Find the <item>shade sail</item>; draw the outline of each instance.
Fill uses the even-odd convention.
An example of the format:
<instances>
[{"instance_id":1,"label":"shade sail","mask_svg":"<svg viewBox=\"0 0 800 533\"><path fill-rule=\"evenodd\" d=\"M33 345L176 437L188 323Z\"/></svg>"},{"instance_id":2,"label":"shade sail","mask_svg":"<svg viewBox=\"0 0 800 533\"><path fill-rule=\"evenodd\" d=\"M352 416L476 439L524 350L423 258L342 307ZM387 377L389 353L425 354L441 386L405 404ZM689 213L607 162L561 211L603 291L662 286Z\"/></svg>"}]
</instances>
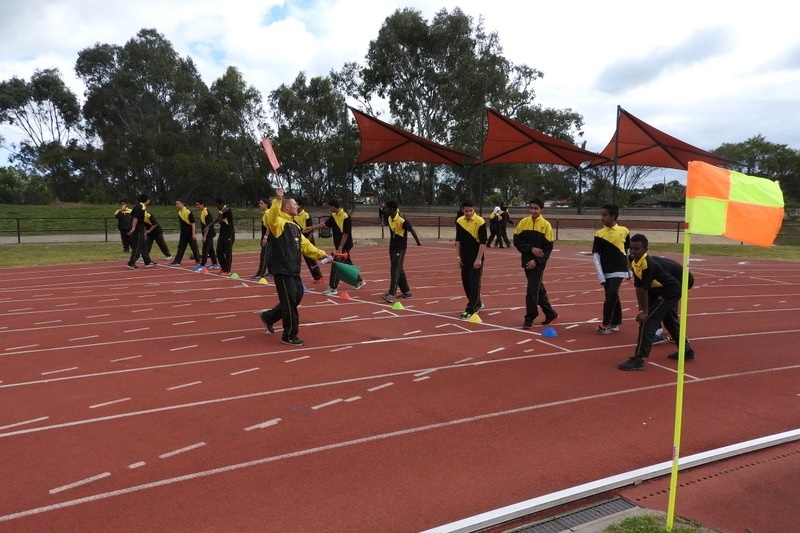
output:
<instances>
[{"instance_id":1,"label":"shade sail","mask_svg":"<svg viewBox=\"0 0 800 533\"><path fill-rule=\"evenodd\" d=\"M476 156L433 142L377 119L350 107L359 127L361 145L357 163L400 162L419 162L448 164L462 166L471 166L479 160Z\"/></svg>"},{"instance_id":2,"label":"shade sail","mask_svg":"<svg viewBox=\"0 0 800 533\"><path fill-rule=\"evenodd\" d=\"M729 165L735 163L726 158L701 149L679 140L653 127L632 115L618 106L617 130L609 143L600 154L604 158L592 161L591 166L612 165L647 166L687 170L689 161L701 161L713 165Z\"/></svg>"},{"instance_id":3,"label":"shade sail","mask_svg":"<svg viewBox=\"0 0 800 533\"><path fill-rule=\"evenodd\" d=\"M546 163L560 165L566 165L578 168L582 162L604 159L601 155L583 149L540 132L521 123L504 116L492 109L487 109L488 126L482 149L483 164L518 163Z\"/></svg>"}]
</instances>

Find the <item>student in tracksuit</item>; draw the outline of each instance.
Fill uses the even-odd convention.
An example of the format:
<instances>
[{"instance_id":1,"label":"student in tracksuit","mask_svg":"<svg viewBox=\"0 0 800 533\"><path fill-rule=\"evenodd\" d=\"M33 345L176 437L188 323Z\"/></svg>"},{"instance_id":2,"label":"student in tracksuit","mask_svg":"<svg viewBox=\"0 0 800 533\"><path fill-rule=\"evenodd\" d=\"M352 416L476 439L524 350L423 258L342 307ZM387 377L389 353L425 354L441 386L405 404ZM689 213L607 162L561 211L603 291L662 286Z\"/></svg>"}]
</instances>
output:
<instances>
[{"instance_id":1,"label":"student in tracksuit","mask_svg":"<svg viewBox=\"0 0 800 533\"><path fill-rule=\"evenodd\" d=\"M174 260L167 266L179 266L188 245L192 253L192 259L199 264L200 256L196 240L196 226L194 216L191 211L182 200L178 200L174 203L178 211L179 224L180 228L178 247Z\"/></svg>"},{"instance_id":2,"label":"student in tracksuit","mask_svg":"<svg viewBox=\"0 0 800 533\"><path fill-rule=\"evenodd\" d=\"M269 259L269 269L272 273L279 302L274 308L260 312L260 316L268 333L274 333L274 324L281 319L283 328L281 343L293 346L301 346L305 343L297 336L299 329L299 318L298 307L304 294L304 290L300 275L302 255L316 259L330 258L327 254L310 243L293 219L299 209L294 198L284 197L282 188L278 188L267 215L271 251Z\"/></svg>"},{"instance_id":3,"label":"student in tracksuit","mask_svg":"<svg viewBox=\"0 0 800 533\"><path fill-rule=\"evenodd\" d=\"M604 301L602 309L602 323L595 330L601 334L607 334L619 331L622 320L622 309L619 294L620 287L623 281L629 278L628 257L628 249L630 245L629 229L616 223L620 211L617 205L605 204L601 210L601 220L604 226L594 234L592 251L594 264L598 279L604 290Z\"/></svg>"},{"instance_id":4,"label":"student in tracksuit","mask_svg":"<svg viewBox=\"0 0 800 533\"><path fill-rule=\"evenodd\" d=\"M527 280L526 297L526 312L523 323L523 329L530 329L535 319L538 315L538 308L542 308L545 318L540 324L545 325L550 324L559 316L550 303L543 281L544 272L548 261L553 249L554 235L551 224L541 215L545 203L540 199L530 199L529 204L530 216L522 218L516 227L513 239L514 246L521 253L521 263Z\"/></svg>"},{"instance_id":5,"label":"student in tracksuit","mask_svg":"<svg viewBox=\"0 0 800 533\"><path fill-rule=\"evenodd\" d=\"M335 249L334 256L336 260L347 264L352 265L352 260L350 254L353 246L352 227L352 221L337 199L331 199L328 203L331 214L325 221L307 228L304 232L308 233L316 229L323 227L327 227L331 229L332 236ZM322 295L334 295L338 294L338 285L340 280L332 268L329 278L329 288L321 292ZM355 289L361 289L366 283L359 274Z\"/></svg>"},{"instance_id":6,"label":"student in tracksuit","mask_svg":"<svg viewBox=\"0 0 800 533\"><path fill-rule=\"evenodd\" d=\"M219 224L220 228L217 246L217 254L221 270L220 275L231 275L232 259L232 252L235 239L234 217L232 212L223 199L219 198L215 202L218 212L217 218L207 226L206 231L207 233L213 229L214 225Z\"/></svg>"},{"instance_id":7,"label":"student in tracksuit","mask_svg":"<svg viewBox=\"0 0 800 533\"><path fill-rule=\"evenodd\" d=\"M321 284L325 282L321 269L317 261L312 258L303 255L306 264L311 274L315 284ZM304 202L298 197L296 201L298 205L298 213L293 219L304 232L308 226L308 222L311 218L309 213L304 210ZM310 242L315 245L313 231L306 236Z\"/></svg>"},{"instance_id":8,"label":"student in tracksuit","mask_svg":"<svg viewBox=\"0 0 800 533\"><path fill-rule=\"evenodd\" d=\"M455 222L456 232L455 243L462 284L467 300L465 310L461 313L460 318L469 319L473 314L477 313L484 307L481 297L481 283L484 261L484 254L487 244L487 231L485 219L475 213L474 203L470 200L464 200L461 205L462 215Z\"/></svg>"},{"instance_id":9,"label":"student in tracksuit","mask_svg":"<svg viewBox=\"0 0 800 533\"><path fill-rule=\"evenodd\" d=\"M202 252L199 265L194 268L195 271L205 267L207 259L210 259L211 263L208 269L219 269L217 258L214 245L214 238L216 235L213 225L209 227L213 221L213 217L209 212L203 199L196 200L195 207L199 210L198 217L200 224L202 243ZM208 226L209 231L205 232Z\"/></svg>"},{"instance_id":10,"label":"student in tracksuit","mask_svg":"<svg viewBox=\"0 0 800 533\"><path fill-rule=\"evenodd\" d=\"M648 254L648 240L643 234L632 235L630 248L631 264L639 311L635 319L639 325L635 355L617 366L621 370L629 371L646 370L644 360L649 356L652 346L652 338L662 322L666 321L665 326L674 339L679 339L679 326L671 318L681 297L681 282L668 272L658 260L653 260ZM694 359L694 352L687 339L685 346L685 359Z\"/></svg>"},{"instance_id":11,"label":"student in tracksuit","mask_svg":"<svg viewBox=\"0 0 800 533\"><path fill-rule=\"evenodd\" d=\"M149 255L146 242L145 230L146 232L145 221L146 207L150 202L149 195L143 194L139 196L137 205L131 210L132 226L128 234L131 239L130 244L131 254L128 262L127 267L131 269L137 269L136 262L141 256L146 267L154 265Z\"/></svg>"},{"instance_id":12,"label":"student in tracksuit","mask_svg":"<svg viewBox=\"0 0 800 533\"><path fill-rule=\"evenodd\" d=\"M249 279L254 280L259 280L263 277L268 277L272 275L268 273L268 261L270 250L269 231L267 227L267 213L270 206L270 201L264 197L259 200L258 206L261 212L261 217L262 221L261 228L261 235L259 261L258 272Z\"/></svg>"},{"instance_id":13,"label":"student in tracksuit","mask_svg":"<svg viewBox=\"0 0 800 533\"><path fill-rule=\"evenodd\" d=\"M403 298L410 298L412 295L403 266L407 247L408 233L413 236L418 246L422 245L417 233L409 221L400 216L398 204L395 200L390 200L385 203L385 210L388 217L388 221L390 240L389 245L390 267L390 279L389 290L381 297L388 302L393 304L398 287Z\"/></svg>"},{"instance_id":14,"label":"student in tracksuit","mask_svg":"<svg viewBox=\"0 0 800 533\"><path fill-rule=\"evenodd\" d=\"M166 260L171 260L172 258L167 244L164 238L163 230L155 216L149 212L145 212L146 242L147 253L150 254L154 242L156 243L161 251L164 255Z\"/></svg>"}]
</instances>

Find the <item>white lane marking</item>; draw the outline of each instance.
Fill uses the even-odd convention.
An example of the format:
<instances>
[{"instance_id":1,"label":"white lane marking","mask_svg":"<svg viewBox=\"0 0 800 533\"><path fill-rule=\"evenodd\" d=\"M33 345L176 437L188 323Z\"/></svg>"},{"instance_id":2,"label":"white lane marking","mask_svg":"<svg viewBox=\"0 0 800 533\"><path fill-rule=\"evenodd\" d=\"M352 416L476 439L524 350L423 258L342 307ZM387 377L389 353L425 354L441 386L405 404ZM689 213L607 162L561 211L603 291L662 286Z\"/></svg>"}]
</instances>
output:
<instances>
[{"instance_id":1,"label":"white lane marking","mask_svg":"<svg viewBox=\"0 0 800 533\"><path fill-rule=\"evenodd\" d=\"M171 387L168 387L166 390L170 391L192 386L197 385L202 383L202 381L195 381L197 382L193 382L175 386Z\"/></svg>"},{"instance_id":2,"label":"white lane marking","mask_svg":"<svg viewBox=\"0 0 800 533\"><path fill-rule=\"evenodd\" d=\"M116 359L109 361L112 362L119 362L133 359L140 358L143 356L141 355L135 355L137 356L133 356Z\"/></svg>"},{"instance_id":3,"label":"white lane marking","mask_svg":"<svg viewBox=\"0 0 800 533\"><path fill-rule=\"evenodd\" d=\"M261 368L257 367L256 367L248 369L234 372L229 373L232 376L238 375L242 374L259 370Z\"/></svg>"},{"instance_id":4,"label":"white lane marking","mask_svg":"<svg viewBox=\"0 0 800 533\"><path fill-rule=\"evenodd\" d=\"M311 407L312 410L315 410L330 406L339 403L343 401L343 399L339 398L320 404Z\"/></svg>"},{"instance_id":5,"label":"white lane marking","mask_svg":"<svg viewBox=\"0 0 800 533\"><path fill-rule=\"evenodd\" d=\"M172 348L169 350L172 352L176 351L180 351L189 349L198 348L198 345L186 345L188 346L184 346Z\"/></svg>"},{"instance_id":6,"label":"white lane marking","mask_svg":"<svg viewBox=\"0 0 800 533\"><path fill-rule=\"evenodd\" d=\"M523 344L530 342L531 342L532 339L528 338L517 342L516 344L520 345Z\"/></svg>"},{"instance_id":7,"label":"white lane marking","mask_svg":"<svg viewBox=\"0 0 800 533\"><path fill-rule=\"evenodd\" d=\"M424 377L417 378L413 380L413 381L417 382L425 380L430 379L430 376L422 376Z\"/></svg>"},{"instance_id":8,"label":"white lane marking","mask_svg":"<svg viewBox=\"0 0 800 533\"><path fill-rule=\"evenodd\" d=\"M63 322L60 320L49 320L51 321L38 322L33 325L44 325L58 323ZM90 318L92 317L88 317L86 318Z\"/></svg>"},{"instance_id":9,"label":"white lane marking","mask_svg":"<svg viewBox=\"0 0 800 533\"><path fill-rule=\"evenodd\" d=\"M340 318L340 321L346 320L350 320L358 318L358 315L351 315L353 316L349 316Z\"/></svg>"},{"instance_id":10,"label":"white lane marking","mask_svg":"<svg viewBox=\"0 0 800 533\"><path fill-rule=\"evenodd\" d=\"M434 372L438 369L427 369L429 370L425 370L418 373L412 374L415 376L413 377L418 377L423 376L430 373Z\"/></svg>"},{"instance_id":11,"label":"white lane marking","mask_svg":"<svg viewBox=\"0 0 800 533\"><path fill-rule=\"evenodd\" d=\"M143 466L145 466L146 463L144 461L140 461L127 466L130 469L134 469L139 468Z\"/></svg>"},{"instance_id":12,"label":"white lane marking","mask_svg":"<svg viewBox=\"0 0 800 533\"><path fill-rule=\"evenodd\" d=\"M146 331L150 329L149 327L141 327L143 328L139 328L128 330L124 330L123 333L132 333L137 332Z\"/></svg>"},{"instance_id":13,"label":"white lane marking","mask_svg":"<svg viewBox=\"0 0 800 533\"><path fill-rule=\"evenodd\" d=\"M111 316L111 314L109 313L104 313L106 314L90 315L85 317L85 318L90 319L106 317Z\"/></svg>"},{"instance_id":14,"label":"white lane marking","mask_svg":"<svg viewBox=\"0 0 800 533\"><path fill-rule=\"evenodd\" d=\"M461 364L472 360L474 358L470 357L467 357L467 358L456 361L452 364Z\"/></svg>"},{"instance_id":15,"label":"white lane marking","mask_svg":"<svg viewBox=\"0 0 800 533\"><path fill-rule=\"evenodd\" d=\"M150 312L154 310L153 308L147 308L143 309L135 309L130 311L131 313L135 313Z\"/></svg>"},{"instance_id":16,"label":"white lane marking","mask_svg":"<svg viewBox=\"0 0 800 533\"><path fill-rule=\"evenodd\" d=\"M110 472L105 472L89 478L88 478L66 485L49 490L49 494L54 494L90 483L111 476Z\"/></svg>"},{"instance_id":17,"label":"white lane marking","mask_svg":"<svg viewBox=\"0 0 800 533\"><path fill-rule=\"evenodd\" d=\"M68 368L51 371L46 372L42 372L41 375L48 375L76 370L80 367L70 367L72 368Z\"/></svg>"},{"instance_id":18,"label":"white lane marking","mask_svg":"<svg viewBox=\"0 0 800 533\"><path fill-rule=\"evenodd\" d=\"M0 430L3 430L11 428L34 423L42 421L49 419L48 416L38 418L19 422L4 426L0 426Z\"/></svg>"},{"instance_id":19,"label":"white lane marking","mask_svg":"<svg viewBox=\"0 0 800 533\"><path fill-rule=\"evenodd\" d=\"M415 334L420 333L423 331L421 330L413 330L415 331L411 331L404 333L403 332L403 336L411 335Z\"/></svg>"},{"instance_id":20,"label":"white lane marking","mask_svg":"<svg viewBox=\"0 0 800 533\"><path fill-rule=\"evenodd\" d=\"M204 442L200 442L195 444L169 452L159 455L159 458L168 458L180 454L199 448L207 444Z\"/></svg>"},{"instance_id":21,"label":"white lane marking","mask_svg":"<svg viewBox=\"0 0 800 533\"><path fill-rule=\"evenodd\" d=\"M361 399L361 396L353 396L355 397L348 398L343 401L347 403L352 402Z\"/></svg>"},{"instance_id":22,"label":"white lane marking","mask_svg":"<svg viewBox=\"0 0 800 533\"><path fill-rule=\"evenodd\" d=\"M372 392L388 387L393 385L395 383L390 382L378 386L367 389L369 391L367 392Z\"/></svg>"},{"instance_id":23,"label":"white lane marking","mask_svg":"<svg viewBox=\"0 0 800 533\"><path fill-rule=\"evenodd\" d=\"M286 360L283 362L288 363L299 361L301 360L310 358L310 356L306 355L304 356L302 356Z\"/></svg>"},{"instance_id":24,"label":"white lane marking","mask_svg":"<svg viewBox=\"0 0 800 533\"><path fill-rule=\"evenodd\" d=\"M237 316L235 315L223 315L221 316L215 317L215 319L216 319L235 318Z\"/></svg>"},{"instance_id":25,"label":"white lane marking","mask_svg":"<svg viewBox=\"0 0 800 533\"><path fill-rule=\"evenodd\" d=\"M88 335L90 336L86 336L73 338L67 339L71 342L72 341L77 341L90 339L97 338L100 336L98 335Z\"/></svg>"},{"instance_id":26,"label":"white lane marking","mask_svg":"<svg viewBox=\"0 0 800 533\"><path fill-rule=\"evenodd\" d=\"M69 303L57 304L56 307L60 307L75 306L79 304L76 302L71 302L73 303Z\"/></svg>"},{"instance_id":27,"label":"white lane marking","mask_svg":"<svg viewBox=\"0 0 800 533\"><path fill-rule=\"evenodd\" d=\"M275 418L262 423L251 426L244 428L245 431L251 431L255 429L261 429L272 426L276 425L283 419L279 418Z\"/></svg>"},{"instance_id":28,"label":"white lane marking","mask_svg":"<svg viewBox=\"0 0 800 533\"><path fill-rule=\"evenodd\" d=\"M336 352L351 349L354 347L351 345L347 345L349 346L344 346L339 348L333 349L332 348L331 353L335 353Z\"/></svg>"},{"instance_id":29,"label":"white lane marking","mask_svg":"<svg viewBox=\"0 0 800 533\"><path fill-rule=\"evenodd\" d=\"M505 348L503 347L500 347L496 348L487 352L487 354L491 354L505 350Z\"/></svg>"},{"instance_id":30,"label":"white lane marking","mask_svg":"<svg viewBox=\"0 0 800 533\"><path fill-rule=\"evenodd\" d=\"M89 406L90 409L107 406L110 405L127 401L131 400L130 396L125 398L119 399Z\"/></svg>"},{"instance_id":31,"label":"white lane marking","mask_svg":"<svg viewBox=\"0 0 800 533\"><path fill-rule=\"evenodd\" d=\"M28 345L13 347L6 348L5 351L11 351L25 349L31 348L39 346L39 344L31 344L33 345Z\"/></svg>"},{"instance_id":32,"label":"white lane marking","mask_svg":"<svg viewBox=\"0 0 800 533\"><path fill-rule=\"evenodd\" d=\"M246 337L244 336L239 336L237 337L222 339L221 342L227 342L244 339Z\"/></svg>"},{"instance_id":33,"label":"white lane marking","mask_svg":"<svg viewBox=\"0 0 800 533\"><path fill-rule=\"evenodd\" d=\"M193 320L190 320L190 321L179 322L171 324L174 326L177 326L193 324L197 321Z\"/></svg>"}]
</instances>

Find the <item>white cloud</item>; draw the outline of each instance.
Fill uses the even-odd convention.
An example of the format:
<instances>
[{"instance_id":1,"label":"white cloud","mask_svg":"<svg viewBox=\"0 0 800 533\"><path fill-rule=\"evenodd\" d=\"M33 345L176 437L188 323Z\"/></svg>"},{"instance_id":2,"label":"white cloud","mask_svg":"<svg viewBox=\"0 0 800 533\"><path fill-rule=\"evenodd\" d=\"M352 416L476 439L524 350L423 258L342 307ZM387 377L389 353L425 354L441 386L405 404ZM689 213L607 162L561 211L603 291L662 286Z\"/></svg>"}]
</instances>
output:
<instances>
[{"instance_id":1,"label":"white cloud","mask_svg":"<svg viewBox=\"0 0 800 533\"><path fill-rule=\"evenodd\" d=\"M0 81L16 75L28 79L35 69L57 67L79 96L84 90L72 71L79 51L98 42L122 45L143 28L155 28L171 42L181 56L191 56L208 85L232 65L238 67L247 81L265 96L282 84L291 84L301 70L309 77L325 75L348 61L362 63L370 41L376 38L383 21L397 9L410 7L420 10L429 21L441 9L453 10L457 6L476 20L483 16L486 31L497 31L507 59L541 70L545 77L536 84L537 102L545 107L572 109L584 116L587 148L600 151L613 134L617 104L668 134L707 149L762 134L770 141L800 148L800 44L793 17L783 2L763 0L757 6L680 0L661 5L632 0L552 2L410 0L406 2L345 0L243 0L229 3L216 0L140 0L132 3L113 0L30 0L0 4ZM8 128L0 128L1 135L12 138Z\"/></svg>"}]
</instances>

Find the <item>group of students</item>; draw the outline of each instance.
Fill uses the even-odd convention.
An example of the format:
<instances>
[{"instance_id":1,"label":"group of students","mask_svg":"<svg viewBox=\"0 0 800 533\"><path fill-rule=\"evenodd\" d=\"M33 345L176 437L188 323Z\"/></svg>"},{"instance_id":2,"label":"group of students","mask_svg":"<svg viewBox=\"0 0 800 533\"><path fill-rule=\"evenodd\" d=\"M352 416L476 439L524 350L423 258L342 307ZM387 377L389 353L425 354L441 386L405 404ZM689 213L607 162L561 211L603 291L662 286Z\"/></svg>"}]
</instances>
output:
<instances>
[{"instance_id":1,"label":"group of students","mask_svg":"<svg viewBox=\"0 0 800 533\"><path fill-rule=\"evenodd\" d=\"M602 322L596 329L599 334L618 333L622 320L622 308L619 293L622 281L633 276L638 308L636 319L638 324L637 345L633 356L617 366L621 371L645 370L644 361L649 355L658 330L666 331L676 342L680 337L678 315L683 269L680 264L667 258L648 255L648 239L642 233L630 236L628 229L616 223L620 211L616 205L608 204L601 209L602 228L595 233L592 252L596 272L604 291ZM529 200L529 216L521 219L514 230L513 245L519 252L527 281L522 329L531 329L541 309L544 315L543 325L550 325L559 316L550 303L543 280L544 271L553 249L554 235L552 227L542 214L544 203L539 199ZM488 245L485 219L475 213L474 203L466 201L461 204L462 215L456 220L456 251L467 304L460 318L468 319L484 307L480 294L485 250ZM684 352L686 361L696 357L687 339ZM695 279L688 272L688 288L692 287ZM678 359L678 352L668 355L672 359Z\"/></svg>"},{"instance_id":2,"label":"group of students","mask_svg":"<svg viewBox=\"0 0 800 533\"><path fill-rule=\"evenodd\" d=\"M217 199L215 203L219 213L215 219L209 212L203 199L197 200L195 205L200 223L202 250L198 247L196 221L193 213L182 200L175 201L180 229L178 247L174 258L170 253L163 235L163 231L155 216L147 210L150 200L148 194L142 194L133 208L128 207L127 202L122 199L114 216L118 221L118 227L124 252L130 251L130 256L126 266L130 269L138 269L137 262L141 260L146 268L157 265L150 256L153 243L157 244L168 262L167 266L179 266L188 247L192 254L190 258L196 262L195 271L205 267L206 263L210 259L209 269L219 269L221 274L230 274L232 263L232 253L235 234L233 215L223 199ZM216 224L220 227L219 237L215 249L214 242Z\"/></svg>"}]
</instances>

